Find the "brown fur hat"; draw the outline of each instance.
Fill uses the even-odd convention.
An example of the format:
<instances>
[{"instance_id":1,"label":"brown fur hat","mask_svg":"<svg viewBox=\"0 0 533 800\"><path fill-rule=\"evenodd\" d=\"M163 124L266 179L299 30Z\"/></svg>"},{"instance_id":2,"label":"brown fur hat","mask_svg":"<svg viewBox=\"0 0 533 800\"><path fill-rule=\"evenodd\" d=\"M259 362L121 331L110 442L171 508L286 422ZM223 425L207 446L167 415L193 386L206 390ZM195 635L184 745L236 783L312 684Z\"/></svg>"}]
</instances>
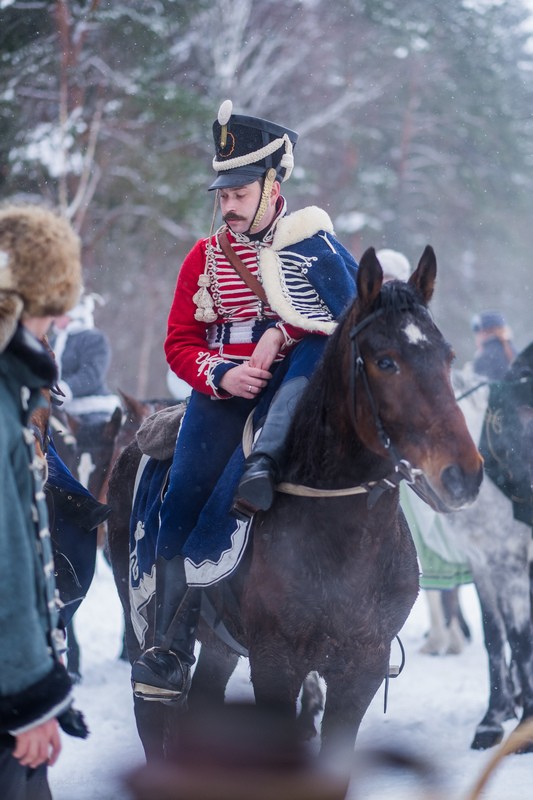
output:
<instances>
[{"instance_id":1,"label":"brown fur hat","mask_svg":"<svg viewBox=\"0 0 533 800\"><path fill-rule=\"evenodd\" d=\"M0 353L4 350L14 333L20 316L42 317L62 315L78 302L81 290L81 246L79 238L65 218L46 208L34 205L8 205L0 208Z\"/></svg>"}]
</instances>

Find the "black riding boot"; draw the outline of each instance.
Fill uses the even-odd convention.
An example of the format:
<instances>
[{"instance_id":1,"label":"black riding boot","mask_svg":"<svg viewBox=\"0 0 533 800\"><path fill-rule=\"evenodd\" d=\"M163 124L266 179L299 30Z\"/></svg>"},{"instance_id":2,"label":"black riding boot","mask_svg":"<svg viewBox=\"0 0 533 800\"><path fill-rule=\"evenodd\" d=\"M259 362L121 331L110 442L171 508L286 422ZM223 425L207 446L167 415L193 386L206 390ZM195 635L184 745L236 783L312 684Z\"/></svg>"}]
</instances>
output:
<instances>
[{"instance_id":1,"label":"black riding boot","mask_svg":"<svg viewBox=\"0 0 533 800\"><path fill-rule=\"evenodd\" d=\"M234 502L233 513L237 518L247 520L258 510L267 510L273 503L275 488L280 479L284 461L286 437L299 400L309 381L304 375L290 380L281 386L269 407L263 427L252 452L245 462L245 470L239 484Z\"/></svg>"},{"instance_id":2,"label":"black riding boot","mask_svg":"<svg viewBox=\"0 0 533 800\"><path fill-rule=\"evenodd\" d=\"M199 617L201 594L199 589L189 587L186 582L183 560L179 555L170 560L160 557L156 563L156 599L154 647L147 650L132 665L132 683L135 696L146 700L173 701L185 700L191 683L191 667L194 662L194 647L196 639L196 629Z\"/></svg>"}]
</instances>

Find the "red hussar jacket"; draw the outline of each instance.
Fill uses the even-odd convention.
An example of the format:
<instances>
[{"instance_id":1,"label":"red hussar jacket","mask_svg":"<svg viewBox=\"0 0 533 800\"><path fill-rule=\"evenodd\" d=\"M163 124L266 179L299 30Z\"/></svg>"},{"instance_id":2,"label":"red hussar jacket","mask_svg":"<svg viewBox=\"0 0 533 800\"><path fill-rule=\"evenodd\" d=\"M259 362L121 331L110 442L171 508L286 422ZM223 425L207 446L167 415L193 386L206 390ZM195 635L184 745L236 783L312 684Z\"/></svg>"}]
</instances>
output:
<instances>
[{"instance_id":1,"label":"red hussar jacket","mask_svg":"<svg viewBox=\"0 0 533 800\"><path fill-rule=\"evenodd\" d=\"M277 314L251 291L227 260L219 246L217 237L197 242L184 261L179 274L173 302L169 315L165 352L171 369L196 390L221 398L229 396L217 384L226 370L250 357L263 331L276 324L284 333L285 343L281 357L304 336L304 331L282 322ZM214 303L215 320L209 324L195 318L197 306L193 299L199 288L199 279L204 273L207 262L210 281L209 291ZM241 242L229 229L227 234L232 247L252 274L258 278L258 249L264 246L263 242Z\"/></svg>"},{"instance_id":2,"label":"red hussar jacket","mask_svg":"<svg viewBox=\"0 0 533 800\"><path fill-rule=\"evenodd\" d=\"M338 317L355 294L357 264L351 255L335 238L331 220L324 210L311 206L285 216L285 202L281 199L279 215L260 241L225 229L231 244L247 268L263 285L268 301L267 306L252 292L227 260L219 244L217 236L198 241L182 264L169 317L165 349L167 360L172 370L195 389L221 399L229 396L218 386L225 372L249 357L266 329L275 325L282 331L285 341L277 360L281 360L308 332L328 335L334 330Z\"/></svg>"}]
</instances>

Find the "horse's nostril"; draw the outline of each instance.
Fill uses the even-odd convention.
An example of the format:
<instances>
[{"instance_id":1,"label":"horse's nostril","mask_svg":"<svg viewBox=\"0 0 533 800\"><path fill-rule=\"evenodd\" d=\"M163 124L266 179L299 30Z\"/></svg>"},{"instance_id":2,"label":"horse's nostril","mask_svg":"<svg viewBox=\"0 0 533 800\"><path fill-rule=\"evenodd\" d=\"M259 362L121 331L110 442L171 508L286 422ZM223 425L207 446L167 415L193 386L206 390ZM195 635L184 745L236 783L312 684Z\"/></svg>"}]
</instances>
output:
<instances>
[{"instance_id":1,"label":"horse's nostril","mask_svg":"<svg viewBox=\"0 0 533 800\"><path fill-rule=\"evenodd\" d=\"M458 500L461 499L467 495L469 488L469 483L466 479L462 469L456 465L450 465L443 470L441 477L442 482L451 497Z\"/></svg>"}]
</instances>

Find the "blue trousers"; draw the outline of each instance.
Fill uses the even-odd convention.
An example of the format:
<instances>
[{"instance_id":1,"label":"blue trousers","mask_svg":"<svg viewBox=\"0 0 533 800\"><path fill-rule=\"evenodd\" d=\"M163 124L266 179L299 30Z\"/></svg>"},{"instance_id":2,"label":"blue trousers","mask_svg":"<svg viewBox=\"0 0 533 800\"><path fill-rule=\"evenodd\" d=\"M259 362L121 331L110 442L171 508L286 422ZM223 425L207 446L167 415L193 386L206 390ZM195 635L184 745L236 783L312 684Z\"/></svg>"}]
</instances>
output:
<instances>
[{"instance_id":1,"label":"blue trousers","mask_svg":"<svg viewBox=\"0 0 533 800\"><path fill-rule=\"evenodd\" d=\"M190 550L186 545L212 495L216 496L217 534L222 536L224 528L234 525L235 520L230 513L233 497L244 468L244 457L241 444L243 429L249 414L254 410L254 425L260 424L268 412L268 407L280 386L294 378L304 376L310 377L323 352L327 340L326 336L310 334L298 344L283 361L272 369L273 376L268 385L256 398L249 400L235 397L227 400L214 400L204 394L193 392L179 432L169 478L168 487L160 511L160 522L157 540L157 555L171 558ZM211 530L210 522L203 523Z\"/></svg>"}]
</instances>

